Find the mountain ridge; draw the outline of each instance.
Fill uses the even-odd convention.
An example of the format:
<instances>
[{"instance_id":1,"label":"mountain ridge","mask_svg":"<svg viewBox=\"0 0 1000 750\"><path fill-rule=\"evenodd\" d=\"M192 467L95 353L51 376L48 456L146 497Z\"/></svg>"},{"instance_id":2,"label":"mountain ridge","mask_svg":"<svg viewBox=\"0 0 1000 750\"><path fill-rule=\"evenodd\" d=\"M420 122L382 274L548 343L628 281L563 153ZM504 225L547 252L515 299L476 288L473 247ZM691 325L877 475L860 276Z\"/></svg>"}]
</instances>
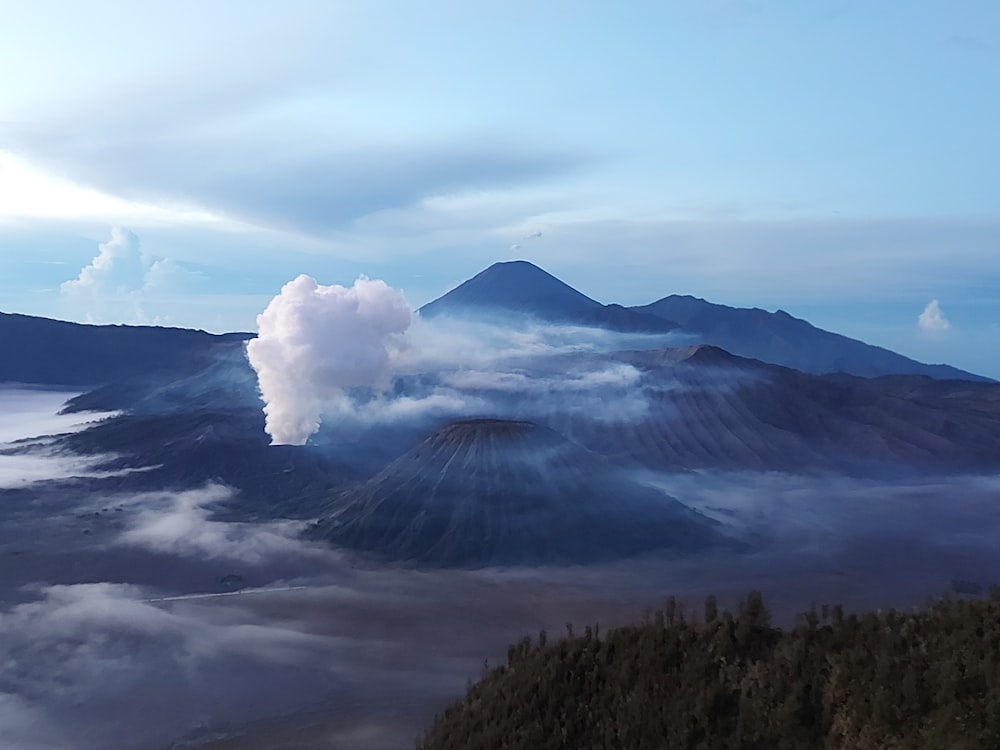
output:
<instances>
[{"instance_id":1,"label":"mountain ridge","mask_svg":"<svg viewBox=\"0 0 1000 750\"><path fill-rule=\"evenodd\" d=\"M0 360L0 381L44 385L91 387L157 372L176 372L189 371L210 356L217 348L250 338L254 334L242 333L211 334L201 330L155 326L99 325L77 323L21 314L0 312L0 351L18 353Z\"/></svg>"},{"instance_id":2,"label":"mountain ridge","mask_svg":"<svg viewBox=\"0 0 1000 750\"><path fill-rule=\"evenodd\" d=\"M771 313L761 308L741 308L718 304L691 295L669 295L652 303L629 309L678 322L683 330L733 354L772 363L815 374L842 372L863 377L874 377L893 374L927 375L936 379L955 379L989 381L993 379L943 364L930 364L917 361L881 346L871 344L820 328L781 309Z\"/></svg>"},{"instance_id":3,"label":"mountain ridge","mask_svg":"<svg viewBox=\"0 0 1000 750\"><path fill-rule=\"evenodd\" d=\"M955 379L996 382L992 379L945 364L925 364L888 349L820 328L781 309L771 313L761 308L739 308L722 305L689 295L669 295L646 305L625 307L613 303L605 305L585 295L543 269L525 260L494 263L462 284L420 308L421 316L509 313L528 315L553 323L574 323L630 332L685 333L737 355L817 374L842 372L863 377L902 374L926 375L938 379Z\"/></svg>"}]
</instances>

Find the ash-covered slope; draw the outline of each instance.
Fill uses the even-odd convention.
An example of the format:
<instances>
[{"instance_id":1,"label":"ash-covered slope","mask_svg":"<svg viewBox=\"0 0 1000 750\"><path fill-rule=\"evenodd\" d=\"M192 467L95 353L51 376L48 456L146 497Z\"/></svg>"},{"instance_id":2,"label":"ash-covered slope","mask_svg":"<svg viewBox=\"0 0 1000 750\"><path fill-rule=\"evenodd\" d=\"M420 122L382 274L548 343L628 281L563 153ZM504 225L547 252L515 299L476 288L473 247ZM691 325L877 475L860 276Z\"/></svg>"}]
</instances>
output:
<instances>
[{"instance_id":1,"label":"ash-covered slope","mask_svg":"<svg viewBox=\"0 0 1000 750\"><path fill-rule=\"evenodd\" d=\"M364 484L333 499L330 512L309 531L310 535L377 557L442 566L478 566L564 562L586 562L628 556L653 549L682 554L704 549L718 540L712 522L655 489L631 482L598 457L549 429L527 421L483 420L459 421L441 429Z\"/></svg>"},{"instance_id":2,"label":"ash-covered slope","mask_svg":"<svg viewBox=\"0 0 1000 750\"><path fill-rule=\"evenodd\" d=\"M71 399L63 410L67 412L94 411L125 411L131 414L173 414L183 412L195 412L208 409L249 409L255 412L260 412L260 400L257 380L246 356L244 342L239 340L220 340L197 356L186 358L171 370L154 370L102 385Z\"/></svg>"},{"instance_id":3,"label":"ash-covered slope","mask_svg":"<svg viewBox=\"0 0 1000 750\"><path fill-rule=\"evenodd\" d=\"M333 487L342 487L359 478L359 473L348 457L313 447L271 446L263 430L263 420L257 412L219 408L188 412L155 414L127 414L98 423L87 430L61 437L58 445L75 453L104 458L100 468L112 471L143 469L109 477L81 480L97 492L134 492L201 488L210 483L221 484L240 491L237 497L221 506L219 514L244 520L279 517L313 517Z\"/></svg>"},{"instance_id":4,"label":"ash-covered slope","mask_svg":"<svg viewBox=\"0 0 1000 750\"><path fill-rule=\"evenodd\" d=\"M147 375L190 372L192 363L199 366L211 359L218 347L248 339L250 334L237 333L218 335L186 329L140 326L104 326L86 325L16 314L0 313L0 349L8 354L0 360L0 382L70 386L94 386Z\"/></svg>"},{"instance_id":5,"label":"ash-covered slope","mask_svg":"<svg viewBox=\"0 0 1000 750\"><path fill-rule=\"evenodd\" d=\"M810 470L838 470L861 474L907 471L953 472L991 470L1000 466L1000 384L953 380L939 381L923 376L897 376L869 379L844 375L814 375L735 356L715 347L705 345L676 349L624 352L613 356L640 369L649 410L641 419L618 423L596 422L578 413L552 416L549 425L618 464L636 463L652 469L711 468L797 471Z\"/></svg>"},{"instance_id":6,"label":"ash-covered slope","mask_svg":"<svg viewBox=\"0 0 1000 750\"><path fill-rule=\"evenodd\" d=\"M735 308L710 302L691 296L671 295L648 305L628 309L647 315L659 316L679 324L684 331L696 335L705 343L718 346L734 354L813 373L843 372L864 377L874 377L890 374L912 374L925 375L938 379L964 379L985 381L989 379L946 365L921 363L886 349L821 329L782 310L771 313L759 308Z\"/></svg>"},{"instance_id":7,"label":"ash-covered slope","mask_svg":"<svg viewBox=\"0 0 1000 750\"><path fill-rule=\"evenodd\" d=\"M461 316L500 314L528 315L550 322L595 326L626 332L666 332L675 329L677 325L661 316L646 314L616 304L604 305L590 298L528 261L511 261L496 263L441 297L420 308L421 317L429 318L439 315Z\"/></svg>"},{"instance_id":8,"label":"ash-covered slope","mask_svg":"<svg viewBox=\"0 0 1000 750\"><path fill-rule=\"evenodd\" d=\"M222 512L245 518L285 516L312 517L334 487L343 487L371 474L358 452L330 451L318 446L271 446L265 430L256 378L244 354L242 341L221 342L200 358L186 361L181 371L149 373L95 389L68 401L65 412L120 411L119 415L58 439L59 447L77 454L101 457L107 470L143 469L124 474L86 481L94 491L136 491L197 488L209 483L220 483L238 490L239 494Z\"/></svg>"}]
</instances>

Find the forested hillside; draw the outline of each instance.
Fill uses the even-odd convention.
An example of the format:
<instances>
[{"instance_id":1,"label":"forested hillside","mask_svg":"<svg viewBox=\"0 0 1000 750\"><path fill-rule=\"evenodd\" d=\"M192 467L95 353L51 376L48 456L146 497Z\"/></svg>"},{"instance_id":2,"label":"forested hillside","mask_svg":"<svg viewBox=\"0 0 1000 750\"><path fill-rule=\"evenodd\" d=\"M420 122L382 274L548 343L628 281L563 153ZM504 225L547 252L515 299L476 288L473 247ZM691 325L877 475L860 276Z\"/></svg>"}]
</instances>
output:
<instances>
[{"instance_id":1,"label":"forested hillside","mask_svg":"<svg viewBox=\"0 0 1000 750\"><path fill-rule=\"evenodd\" d=\"M419 747L423 750L618 748L622 750L717 749L793 750L809 748L864 750L916 749L978 750L1000 747L1000 590L995 589L988 600L944 600L917 614L892 611L845 616L839 607L804 613L791 631L774 628L760 594L751 593L734 614L720 610L711 598L695 622L685 618L674 600L642 623L604 633L594 626L553 641L543 633L509 648L507 664L493 670L437 719Z\"/></svg>"}]
</instances>

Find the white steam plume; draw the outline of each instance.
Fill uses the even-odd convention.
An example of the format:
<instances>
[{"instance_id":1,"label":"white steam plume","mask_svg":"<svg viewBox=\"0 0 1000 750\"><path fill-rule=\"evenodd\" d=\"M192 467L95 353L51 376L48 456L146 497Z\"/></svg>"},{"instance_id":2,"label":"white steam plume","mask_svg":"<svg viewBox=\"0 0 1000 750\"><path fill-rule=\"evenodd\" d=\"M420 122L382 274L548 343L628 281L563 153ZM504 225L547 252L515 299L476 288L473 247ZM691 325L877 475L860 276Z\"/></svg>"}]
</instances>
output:
<instances>
[{"instance_id":1,"label":"white steam plume","mask_svg":"<svg viewBox=\"0 0 1000 750\"><path fill-rule=\"evenodd\" d=\"M318 430L325 404L346 399L345 390L354 387L378 388L384 385L390 364L402 345L402 336L410 326L411 311L403 295L380 280L358 279L352 287L319 285L312 277L302 275L285 285L258 318L258 336L248 343L248 358L257 375L266 417L266 430L274 444L302 445Z\"/></svg>"}]
</instances>

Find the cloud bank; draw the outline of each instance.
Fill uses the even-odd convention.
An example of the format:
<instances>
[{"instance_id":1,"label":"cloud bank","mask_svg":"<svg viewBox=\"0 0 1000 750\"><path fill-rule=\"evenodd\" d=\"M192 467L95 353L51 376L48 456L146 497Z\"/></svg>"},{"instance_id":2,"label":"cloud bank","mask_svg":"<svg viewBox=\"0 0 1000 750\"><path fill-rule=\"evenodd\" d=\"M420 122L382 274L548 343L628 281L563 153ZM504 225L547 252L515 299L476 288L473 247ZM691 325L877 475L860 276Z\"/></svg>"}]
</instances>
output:
<instances>
[{"instance_id":1,"label":"cloud bank","mask_svg":"<svg viewBox=\"0 0 1000 750\"><path fill-rule=\"evenodd\" d=\"M144 591L134 586L96 583L42 588L37 599L0 610L0 744L6 750L61 750L115 747L160 747L192 730L208 717L225 720L289 710L312 695L323 695L336 681L320 667L308 667L324 643L323 636L301 633L280 623L265 623L235 610L215 619L191 606L169 607L143 602ZM216 691L203 689L210 682Z\"/></svg>"},{"instance_id":2,"label":"cloud bank","mask_svg":"<svg viewBox=\"0 0 1000 750\"><path fill-rule=\"evenodd\" d=\"M150 493L129 498L115 498L119 503L135 513L126 514L126 527L116 542L121 545L145 549L157 553L207 560L225 560L251 565L263 565L277 558L307 556L313 553L312 548L304 545L297 539L301 524L293 521L253 522L225 522L213 518L212 507L232 498L233 490L217 485L209 485L202 489L176 493ZM317 557L322 557L323 551L316 551Z\"/></svg>"},{"instance_id":3,"label":"cloud bank","mask_svg":"<svg viewBox=\"0 0 1000 750\"><path fill-rule=\"evenodd\" d=\"M49 448L50 436L74 432L85 428L89 423L111 415L111 413L65 414L58 413L64 403L77 394L20 388L0 388L0 489L21 487L44 480L97 475L95 468L102 460L97 457L88 457L56 452Z\"/></svg>"}]
</instances>

